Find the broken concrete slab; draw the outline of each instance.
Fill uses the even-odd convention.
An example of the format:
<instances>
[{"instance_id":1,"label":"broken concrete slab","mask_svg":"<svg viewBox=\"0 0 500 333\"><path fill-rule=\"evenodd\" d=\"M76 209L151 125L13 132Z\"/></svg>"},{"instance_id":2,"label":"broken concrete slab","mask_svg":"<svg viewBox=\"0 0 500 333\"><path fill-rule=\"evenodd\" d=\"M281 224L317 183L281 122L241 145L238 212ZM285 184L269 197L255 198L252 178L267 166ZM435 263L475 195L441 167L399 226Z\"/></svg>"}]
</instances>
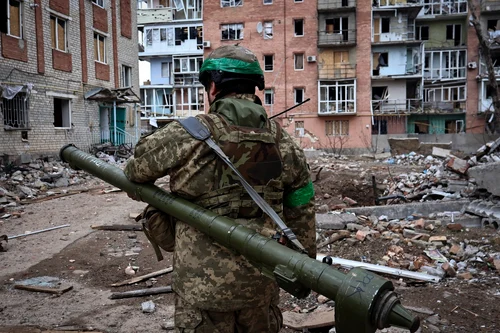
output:
<instances>
[{"instance_id":1,"label":"broken concrete slab","mask_svg":"<svg viewBox=\"0 0 500 333\"><path fill-rule=\"evenodd\" d=\"M392 155L392 154L388 152L387 153L383 153L375 154L374 157L376 160L383 160L391 157Z\"/></svg>"},{"instance_id":2,"label":"broken concrete slab","mask_svg":"<svg viewBox=\"0 0 500 333\"><path fill-rule=\"evenodd\" d=\"M345 228L348 223L357 223L358 221L357 217L352 214L316 214L316 224L318 228L323 229L327 229L340 230Z\"/></svg>"},{"instance_id":3,"label":"broken concrete slab","mask_svg":"<svg viewBox=\"0 0 500 333\"><path fill-rule=\"evenodd\" d=\"M498 180L498 176L500 173L500 162L495 162L473 167L468 169L467 173L470 178L474 178L478 187L485 189L493 195L500 196L500 181Z\"/></svg>"},{"instance_id":4,"label":"broken concrete slab","mask_svg":"<svg viewBox=\"0 0 500 333\"><path fill-rule=\"evenodd\" d=\"M436 157L445 158L447 158L450 154L451 156L451 150L439 148L440 147L433 147L432 150L432 155Z\"/></svg>"},{"instance_id":5,"label":"broken concrete slab","mask_svg":"<svg viewBox=\"0 0 500 333\"><path fill-rule=\"evenodd\" d=\"M433 213L449 211L461 211L466 206L470 204L470 200L457 200L455 201L444 201L428 202L382 206L368 206L364 207L348 208L347 211L358 215L374 215L378 216L385 215L390 219L402 219L411 215L424 216L428 216Z\"/></svg>"},{"instance_id":6,"label":"broken concrete slab","mask_svg":"<svg viewBox=\"0 0 500 333\"><path fill-rule=\"evenodd\" d=\"M457 157L452 157L448 162L446 165L448 169L460 174L465 175L470 166L467 162L466 160L461 159Z\"/></svg>"},{"instance_id":7,"label":"broken concrete slab","mask_svg":"<svg viewBox=\"0 0 500 333\"><path fill-rule=\"evenodd\" d=\"M411 152L415 152L419 150L420 144L420 142L418 138L389 138L388 141L391 151L392 154L396 155L403 154L407 154Z\"/></svg>"}]
</instances>

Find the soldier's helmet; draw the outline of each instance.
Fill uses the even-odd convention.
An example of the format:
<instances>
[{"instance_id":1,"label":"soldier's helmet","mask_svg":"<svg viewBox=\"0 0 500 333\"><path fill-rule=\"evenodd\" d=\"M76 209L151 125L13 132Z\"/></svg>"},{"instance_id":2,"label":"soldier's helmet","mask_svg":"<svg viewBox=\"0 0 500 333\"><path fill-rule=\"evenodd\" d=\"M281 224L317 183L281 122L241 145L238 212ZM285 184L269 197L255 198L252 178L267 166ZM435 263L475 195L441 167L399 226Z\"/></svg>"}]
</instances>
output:
<instances>
[{"instance_id":1,"label":"soldier's helmet","mask_svg":"<svg viewBox=\"0 0 500 333\"><path fill-rule=\"evenodd\" d=\"M199 80L207 90L210 80L214 82L216 86L232 81L239 81L243 80L252 82L259 90L263 90L265 86L264 75L257 58L254 53L245 47L234 45L222 46L213 51L204 61L199 73Z\"/></svg>"}]
</instances>

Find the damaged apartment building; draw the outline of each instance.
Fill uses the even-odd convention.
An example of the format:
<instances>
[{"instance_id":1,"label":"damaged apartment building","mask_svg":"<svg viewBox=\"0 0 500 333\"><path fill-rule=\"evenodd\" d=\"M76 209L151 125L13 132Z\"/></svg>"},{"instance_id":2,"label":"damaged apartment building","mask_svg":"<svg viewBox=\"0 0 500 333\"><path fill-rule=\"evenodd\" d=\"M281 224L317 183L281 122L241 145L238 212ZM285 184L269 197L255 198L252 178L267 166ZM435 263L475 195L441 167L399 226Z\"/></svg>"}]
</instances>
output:
<instances>
[{"instance_id":1,"label":"damaged apartment building","mask_svg":"<svg viewBox=\"0 0 500 333\"><path fill-rule=\"evenodd\" d=\"M0 133L0 154L4 159L28 161L31 157L56 154L63 145L72 143L84 150L90 150L93 146L107 142L116 145L127 143L135 144L138 133L139 94L136 13L136 4L129 0L39 0L29 1L7 0L1 2L0 17L2 28L0 47L0 120L3 124L3 129Z\"/></svg>"},{"instance_id":2,"label":"damaged apartment building","mask_svg":"<svg viewBox=\"0 0 500 333\"><path fill-rule=\"evenodd\" d=\"M142 100L141 109L141 119L145 127L151 129L162 126L173 119L191 116L204 112L204 90L198 79L198 73L203 61L204 41L203 42L202 0L137 0L137 8L140 49L139 58L149 63L150 69L150 79L145 82L141 82L140 91Z\"/></svg>"}]
</instances>

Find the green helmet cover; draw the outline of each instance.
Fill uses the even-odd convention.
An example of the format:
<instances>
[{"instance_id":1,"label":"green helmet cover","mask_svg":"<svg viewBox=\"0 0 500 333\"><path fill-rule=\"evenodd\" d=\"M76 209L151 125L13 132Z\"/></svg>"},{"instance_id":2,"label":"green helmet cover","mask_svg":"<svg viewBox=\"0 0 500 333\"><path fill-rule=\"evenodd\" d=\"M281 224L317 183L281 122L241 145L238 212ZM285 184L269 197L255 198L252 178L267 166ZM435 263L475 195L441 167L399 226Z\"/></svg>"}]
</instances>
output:
<instances>
[{"instance_id":1,"label":"green helmet cover","mask_svg":"<svg viewBox=\"0 0 500 333\"><path fill-rule=\"evenodd\" d=\"M263 75L263 72L255 54L246 48L235 45L226 45L214 50L203 63L202 67L200 69L200 73L207 71L220 71L240 74L253 75Z\"/></svg>"}]
</instances>

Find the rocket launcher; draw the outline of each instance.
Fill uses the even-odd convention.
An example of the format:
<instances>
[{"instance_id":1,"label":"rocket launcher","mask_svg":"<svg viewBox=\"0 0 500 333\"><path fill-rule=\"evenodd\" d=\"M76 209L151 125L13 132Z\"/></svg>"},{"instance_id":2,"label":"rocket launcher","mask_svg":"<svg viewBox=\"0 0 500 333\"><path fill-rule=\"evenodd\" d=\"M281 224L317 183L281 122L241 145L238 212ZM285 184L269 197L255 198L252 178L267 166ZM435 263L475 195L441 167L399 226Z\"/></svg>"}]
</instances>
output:
<instances>
[{"instance_id":1,"label":"rocket launcher","mask_svg":"<svg viewBox=\"0 0 500 333\"><path fill-rule=\"evenodd\" d=\"M373 333L377 330L393 326L405 328L412 332L418 331L419 318L414 316L401 305L391 282L361 268L354 268L346 274L328 265L280 244L275 240L264 236L237 223L233 219L219 215L163 190L152 184L140 184L129 181L122 170L78 149L72 145L66 145L60 151L60 158L75 169L81 169L117 187L143 201L207 234L220 244L244 256L266 276L275 280L281 288L298 298L306 297L311 290L335 301L335 325L337 333Z\"/></svg>"}]
</instances>

